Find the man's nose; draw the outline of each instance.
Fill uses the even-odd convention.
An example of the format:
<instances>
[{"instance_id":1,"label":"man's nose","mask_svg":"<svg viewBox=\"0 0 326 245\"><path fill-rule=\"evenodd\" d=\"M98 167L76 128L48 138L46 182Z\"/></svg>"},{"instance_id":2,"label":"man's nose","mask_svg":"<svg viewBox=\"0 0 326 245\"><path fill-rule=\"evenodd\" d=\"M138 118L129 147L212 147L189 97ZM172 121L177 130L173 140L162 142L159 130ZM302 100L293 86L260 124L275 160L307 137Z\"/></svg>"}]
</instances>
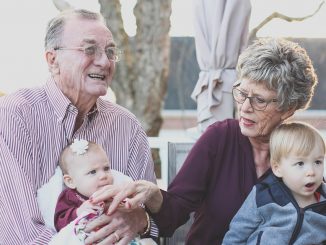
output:
<instances>
[{"instance_id":1,"label":"man's nose","mask_svg":"<svg viewBox=\"0 0 326 245\"><path fill-rule=\"evenodd\" d=\"M95 56L94 63L97 65L104 66L112 64L109 62L111 62L108 58L105 52L106 51L101 50L97 52Z\"/></svg>"}]
</instances>

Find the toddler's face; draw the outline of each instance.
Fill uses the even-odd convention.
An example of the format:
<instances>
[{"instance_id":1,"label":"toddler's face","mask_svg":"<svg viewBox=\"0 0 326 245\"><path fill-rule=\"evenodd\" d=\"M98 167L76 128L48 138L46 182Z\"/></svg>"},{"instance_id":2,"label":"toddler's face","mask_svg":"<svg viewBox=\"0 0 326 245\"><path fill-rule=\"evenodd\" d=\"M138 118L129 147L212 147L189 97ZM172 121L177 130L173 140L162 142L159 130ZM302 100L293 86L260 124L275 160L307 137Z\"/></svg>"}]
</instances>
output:
<instances>
[{"instance_id":1,"label":"toddler's face","mask_svg":"<svg viewBox=\"0 0 326 245\"><path fill-rule=\"evenodd\" d=\"M281 177L283 181L287 186L291 190L294 197L298 203L306 203L314 199L314 194L323 181L324 163L324 150L320 147L316 145L312 151L306 156L300 156L296 153L292 153L285 157L282 157L280 162L274 170L273 168L274 173L279 177Z\"/></svg>"},{"instance_id":2,"label":"toddler's face","mask_svg":"<svg viewBox=\"0 0 326 245\"><path fill-rule=\"evenodd\" d=\"M97 148L88 151L85 155L78 156L76 159L76 162L70 163L68 168L68 172L71 178L72 183L78 192L87 197L89 197L96 191L105 185L109 185L113 183L113 178L110 169L110 163L106 154L103 149Z\"/></svg>"}]
</instances>

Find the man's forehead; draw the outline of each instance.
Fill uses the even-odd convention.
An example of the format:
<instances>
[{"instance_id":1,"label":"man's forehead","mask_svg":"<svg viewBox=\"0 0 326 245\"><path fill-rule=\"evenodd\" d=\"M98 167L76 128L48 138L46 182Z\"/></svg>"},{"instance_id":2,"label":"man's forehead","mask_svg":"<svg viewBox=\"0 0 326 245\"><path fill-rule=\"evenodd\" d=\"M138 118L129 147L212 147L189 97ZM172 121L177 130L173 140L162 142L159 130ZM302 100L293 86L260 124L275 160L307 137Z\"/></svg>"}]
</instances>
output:
<instances>
[{"instance_id":1,"label":"man's forehead","mask_svg":"<svg viewBox=\"0 0 326 245\"><path fill-rule=\"evenodd\" d=\"M91 38L87 37L82 39L82 43L89 44L99 44L98 40L94 38ZM115 43L113 39L112 38L108 38L110 39L105 40L105 46L115 46Z\"/></svg>"},{"instance_id":2,"label":"man's forehead","mask_svg":"<svg viewBox=\"0 0 326 245\"><path fill-rule=\"evenodd\" d=\"M109 30L101 20L93 20L77 18L69 18L65 25L64 32L64 36L72 40L83 43L95 44L99 44L107 46L114 46L115 43L113 39L111 31Z\"/></svg>"}]
</instances>

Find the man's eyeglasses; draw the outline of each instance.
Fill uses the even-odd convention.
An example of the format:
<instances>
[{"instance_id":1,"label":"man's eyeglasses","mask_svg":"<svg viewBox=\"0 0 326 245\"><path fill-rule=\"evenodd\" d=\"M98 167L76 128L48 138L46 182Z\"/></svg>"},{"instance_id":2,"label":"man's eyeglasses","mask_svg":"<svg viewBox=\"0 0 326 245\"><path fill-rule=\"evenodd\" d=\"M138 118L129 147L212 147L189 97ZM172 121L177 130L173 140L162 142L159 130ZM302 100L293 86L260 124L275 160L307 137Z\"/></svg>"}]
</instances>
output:
<instances>
[{"instance_id":1,"label":"man's eyeglasses","mask_svg":"<svg viewBox=\"0 0 326 245\"><path fill-rule=\"evenodd\" d=\"M64 47L57 47L53 49L56 50L76 50L84 52L84 53L86 56L94 58L95 56L100 57L104 51L108 59L112 61L117 62L120 60L122 54L122 50L119 49L115 47L108 47L103 50L99 46L95 45L91 45L93 46L77 47L70 47L72 48Z\"/></svg>"},{"instance_id":2,"label":"man's eyeglasses","mask_svg":"<svg viewBox=\"0 0 326 245\"><path fill-rule=\"evenodd\" d=\"M262 111L266 109L267 105L272 102L277 102L277 99L266 100L257 96L248 96L248 94L243 92L235 87L233 87L232 93L235 101L241 104L243 104L247 98L248 98L252 108L258 111Z\"/></svg>"}]
</instances>

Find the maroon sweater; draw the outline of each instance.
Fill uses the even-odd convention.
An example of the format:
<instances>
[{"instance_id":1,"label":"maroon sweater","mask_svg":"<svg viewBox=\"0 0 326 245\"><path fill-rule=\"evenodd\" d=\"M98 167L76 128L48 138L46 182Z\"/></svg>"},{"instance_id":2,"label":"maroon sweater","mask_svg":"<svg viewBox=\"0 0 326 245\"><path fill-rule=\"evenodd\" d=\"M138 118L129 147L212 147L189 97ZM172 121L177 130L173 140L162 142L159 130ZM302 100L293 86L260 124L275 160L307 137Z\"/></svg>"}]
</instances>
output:
<instances>
[{"instance_id":1,"label":"maroon sweater","mask_svg":"<svg viewBox=\"0 0 326 245\"><path fill-rule=\"evenodd\" d=\"M169 186L168 192L162 191L163 197L163 204L159 213L151 214L160 230L160 236L171 236L178 227L187 221L191 212L195 211L195 220L187 236L186 244L203 244L207 245L214 244L221 244L228 227L231 220L242 204L254 185L258 182L254 164L252 148L248 138L241 134L238 121L232 119L216 123L209 127L196 143L190 152L182 167L175 178Z\"/></svg>"},{"instance_id":2,"label":"maroon sweater","mask_svg":"<svg viewBox=\"0 0 326 245\"><path fill-rule=\"evenodd\" d=\"M54 220L54 224L57 231L59 231L71 222L77 218L77 213L76 215L77 208L79 208L84 201L88 200L88 198L82 195L75 190L67 188L59 195L55 211Z\"/></svg>"}]
</instances>

